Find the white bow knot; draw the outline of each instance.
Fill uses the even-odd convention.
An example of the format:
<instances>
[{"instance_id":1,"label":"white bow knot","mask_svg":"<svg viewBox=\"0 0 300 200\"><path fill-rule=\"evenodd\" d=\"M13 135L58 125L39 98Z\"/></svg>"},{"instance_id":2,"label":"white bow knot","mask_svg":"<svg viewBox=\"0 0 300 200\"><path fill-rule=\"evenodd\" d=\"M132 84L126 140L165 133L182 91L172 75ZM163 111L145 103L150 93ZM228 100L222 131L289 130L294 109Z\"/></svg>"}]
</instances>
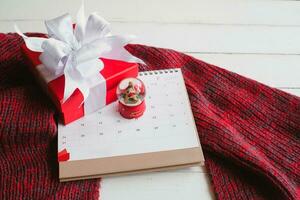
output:
<instances>
[{"instance_id":1,"label":"white bow knot","mask_svg":"<svg viewBox=\"0 0 300 200\"><path fill-rule=\"evenodd\" d=\"M102 82L104 79L100 73L104 66L103 62L99 58L103 58L126 61L129 62L141 62L136 58L134 57L125 50L124 46L130 42L133 38L132 36L111 35L111 30L108 22L104 19L95 13L91 13L86 21L84 14L83 4L77 14L77 22L74 29L71 17L69 13L53 19L45 21L45 25L48 33L48 38L27 37L15 26L16 32L24 38L27 48L33 51L41 52L40 59L51 76L47 78L51 80L60 75L65 75L65 84L63 101L67 100L72 94L77 87L80 90L86 100L89 95L90 88L95 84L95 79Z\"/></svg>"}]
</instances>

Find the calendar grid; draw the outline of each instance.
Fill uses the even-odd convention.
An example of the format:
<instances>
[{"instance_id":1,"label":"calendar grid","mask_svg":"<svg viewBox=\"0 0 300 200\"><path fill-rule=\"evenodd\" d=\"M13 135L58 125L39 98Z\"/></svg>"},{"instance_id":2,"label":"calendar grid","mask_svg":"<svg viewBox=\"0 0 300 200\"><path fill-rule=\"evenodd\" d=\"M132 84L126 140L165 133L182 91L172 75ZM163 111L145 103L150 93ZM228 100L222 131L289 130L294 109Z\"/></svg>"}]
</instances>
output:
<instances>
[{"instance_id":1,"label":"calendar grid","mask_svg":"<svg viewBox=\"0 0 300 200\"><path fill-rule=\"evenodd\" d=\"M113 103L94 113L86 116L66 126L59 125L58 132L58 151L65 149L70 153L70 160L78 160L107 157L161 151L198 147L200 144L184 82L182 74L180 69L161 70L140 72L139 77L144 83L146 87L146 110L143 116L137 119L128 120L121 117L117 110L117 102Z\"/></svg>"}]
</instances>

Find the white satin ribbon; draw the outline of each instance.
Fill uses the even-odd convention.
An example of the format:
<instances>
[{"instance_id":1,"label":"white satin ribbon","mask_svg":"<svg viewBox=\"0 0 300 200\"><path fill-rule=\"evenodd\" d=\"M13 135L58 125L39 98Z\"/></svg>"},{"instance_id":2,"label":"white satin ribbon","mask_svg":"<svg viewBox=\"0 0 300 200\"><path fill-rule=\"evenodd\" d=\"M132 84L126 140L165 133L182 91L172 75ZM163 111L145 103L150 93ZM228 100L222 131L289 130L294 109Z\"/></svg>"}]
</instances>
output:
<instances>
[{"instance_id":1,"label":"white satin ribbon","mask_svg":"<svg viewBox=\"0 0 300 200\"><path fill-rule=\"evenodd\" d=\"M45 21L45 25L48 33L48 38L30 37L25 36L15 24L15 29L18 34L22 36L28 49L32 51L41 52L40 59L43 64L38 67L47 82L48 82L64 74L65 78L65 84L63 102L69 98L76 88L80 90L84 97L85 105L85 111L90 112L105 105L106 91L106 85L104 77L99 72L103 69L104 65L100 58L104 58L132 62L143 62L132 55L123 47L133 39L133 36L111 35L111 30L108 22L104 19L95 13L90 14L87 21L84 14L83 3L77 14L77 22L74 30L71 15L66 14L53 19ZM98 90L92 89L100 85Z\"/></svg>"}]
</instances>

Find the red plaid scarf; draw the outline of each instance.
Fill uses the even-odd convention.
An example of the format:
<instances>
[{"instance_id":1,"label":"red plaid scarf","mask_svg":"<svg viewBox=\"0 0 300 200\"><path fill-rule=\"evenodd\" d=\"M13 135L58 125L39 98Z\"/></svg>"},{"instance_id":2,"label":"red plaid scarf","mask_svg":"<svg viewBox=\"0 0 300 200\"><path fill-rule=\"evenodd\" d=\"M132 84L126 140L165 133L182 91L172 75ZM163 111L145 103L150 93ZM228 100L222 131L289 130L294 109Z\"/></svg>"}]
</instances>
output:
<instances>
[{"instance_id":1,"label":"red plaid scarf","mask_svg":"<svg viewBox=\"0 0 300 200\"><path fill-rule=\"evenodd\" d=\"M211 177L214 190L218 199L300 199L300 98L267 86L220 68L175 51L138 45L131 45L126 48L136 56L144 60L147 65L141 65L140 70L149 70L178 67L182 69L189 94L195 119L206 160L206 166ZM62 183L58 183L56 155L56 138L57 128L55 120L55 112L53 106L34 81L32 76L28 71L20 50L22 39L14 34L0 34L0 190L0 199L97 199L99 195L99 180L91 180Z\"/></svg>"}]
</instances>

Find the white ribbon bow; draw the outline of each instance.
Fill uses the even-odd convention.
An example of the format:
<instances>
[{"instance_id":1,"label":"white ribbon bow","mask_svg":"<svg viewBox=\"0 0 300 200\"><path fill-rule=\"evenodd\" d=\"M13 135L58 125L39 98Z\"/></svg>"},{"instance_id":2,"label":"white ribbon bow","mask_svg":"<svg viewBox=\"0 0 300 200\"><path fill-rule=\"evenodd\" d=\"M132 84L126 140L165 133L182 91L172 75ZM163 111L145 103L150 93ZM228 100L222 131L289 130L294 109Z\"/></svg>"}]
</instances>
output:
<instances>
[{"instance_id":1,"label":"white ribbon bow","mask_svg":"<svg viewBox=\"0 0 300 200\"><path fill-rule=\"evenodd\" d=\"M105 58L130 62L141 62L126 51L124 47L127 44L133 39L133 36L129 36L111 35L111 30L108 22L104 19L95 13L90 14L87 20L85 18L83 4L77 14L77 22L74 30L71 16L67 14L61 16L45 22L48 34L48 38L30 37L25 36L15 25L16 32L24 38L27 48L33 51L42 52L40 59L47 71L48 77L46 79L50 80L64 74L65 78L65 84L63 101L67 100L77 87L80 90L84 97L84 102L90 94L90 90L96 83L105 80L100 73L100 71L104 66L103 62L98 58Z\"/></svg>"}]
</instances>

